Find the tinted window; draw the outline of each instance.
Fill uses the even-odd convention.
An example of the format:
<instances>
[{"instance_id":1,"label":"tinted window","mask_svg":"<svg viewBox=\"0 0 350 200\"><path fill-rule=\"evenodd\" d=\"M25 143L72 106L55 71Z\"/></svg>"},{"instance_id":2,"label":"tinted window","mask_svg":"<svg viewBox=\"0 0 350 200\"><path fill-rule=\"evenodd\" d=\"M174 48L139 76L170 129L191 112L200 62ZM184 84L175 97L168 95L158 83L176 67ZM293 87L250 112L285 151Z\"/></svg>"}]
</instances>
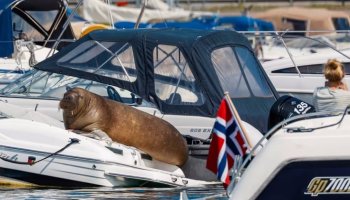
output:
<instances>
[{"instance_id":1,"label":"tinted window","mask_svg":"<svg viewBox=\"0 0 350 200\"><path fill-rule=\"evenodd\" d=\"M350 29L350 27L349 22L347 18L332 18L333 23L336 30L346 30Z\"/></svg>"},{"instance_id":2,"label":"tinted window","mask_svg":"<svg viewBox=\"0 0 350 200\"><path fill-rule=\"evenodd\" d=\"M287 27L290 28L295 31L305 31L306 29L306 21L302 20L291 19L287 18L282 18L283 22ZM288 32L287 34L300 35L305 35L305 33L292 33Z\"/></svg>"},{"instance_id":3,"label":"tinted window","mask_svg":"<svg viewBox=\"0 0 350 200\"><path fill-rule=\"evenodd\" d=\"M47 31L49 31L58 13L58 11L57 10L53 10L51 11L28 11L28 12L43 28Z\"/></svg>"},{"instance_id":4,"label":"tinted window","mask_svg":"<svg viewBox=\"0 0 350 200\"><path fill-rule=\"evenodd\" d=\"M322 74L323 72L323 66L322 64L319 64L315 65L310 65L302 66L298 66L300 73L305 74ZM288 73L297 74L297 71L295 67L288 67L290 68L281 69L272 71L272 73Z\"/></svg>"},{"instance_id":5,"label":"tinted window","mask_svg":"<svg viewBox=\"0 0 350 200\"><path fill-rule=\"evenodd\" d=\"M323 64L316 64L318 65L313 65L299 66L298 68L301 74L323 74ZM290 68L281 69L272 71L272 73L282 73L297 74L296 68L294 67L288 67ZM344 65L346 74L349 75L350 73L350 63L343 63Z\"/></svg>"},{"instance_id":6,"label":"tinted window","mask_svg":"<svg viewBox=\"0 0 350 200\"><path fill-rule=\"evenodd\" d=\"M343 63L345 70L346 75L350 75L350 63Z\"/></svg>"},{"instance_id":7,"label":"tinted window","mask_svg":"<svg viewBox=\"0 0 350 200\"><path fill-rule=\"evenodd\" d=\"M14 38L21 38L36 41L42 41L45 39L43 35L40 33L32 26L24 20L18 15L13 12L12 13L12 18L13 24L12 22L13 34ZM22 35L25 34L25 36ZM22 38L25 37L27 38Z\"/></svg>"}]
</instances>

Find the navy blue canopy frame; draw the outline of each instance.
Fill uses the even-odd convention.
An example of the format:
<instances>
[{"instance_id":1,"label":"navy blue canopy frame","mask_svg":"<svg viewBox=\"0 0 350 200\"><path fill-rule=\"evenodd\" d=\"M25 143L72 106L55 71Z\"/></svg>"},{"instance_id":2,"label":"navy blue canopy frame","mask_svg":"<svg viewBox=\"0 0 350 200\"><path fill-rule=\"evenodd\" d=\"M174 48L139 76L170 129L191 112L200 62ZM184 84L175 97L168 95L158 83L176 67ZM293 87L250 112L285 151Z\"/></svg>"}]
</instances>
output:
<instances>
[{"instance_id":1,"label":"navy blue canopy frame","mask_svg":"<svg viewBox=\"0 0 350 200\"><path fill-rule=\"evenodd\" d=\"M267 131L268 112L278 95L255 56L248 40L242 35L234 31L218 30L170 29L139 29L137 30L99 30L91 33L35 66L38 69L92 80L126 89L155 104L163 113L214 117L225 92L223 86L229 89L236 86L227 85L218 75L218 70L215 63L213 64L212 52L218 49L225 48L235 53L235 57L244 57L249 58L250 62L242 60L233 63L241 82L252 80L246 72L258 74L260 81L256 85L262 87L267 91L268 95L261 96L252 93L256 89L249 86L243 95L234 92L229 93L242 119L255 127L263 133ZM129 81L115 78L108 74L97 73L90 67L97 63L105 63L103 69L110 72L121 70L114 67L111 60L108 60L111 54L107 52L81 59L79 55L97 50L95 48L76 50L90 45L93 42L109 46L109 51L115 52L122 48L132 47L133 58L135 62L135 69L129 67L125 70L129 75L137 77L134 81ZM187 60L181 64L189 68L181 78L177 79L172 76L167 76L156 72L157 68L154 53L159 46L166 47L177 46L172 52L178 51L182 54L177 54L181 61ZM198 102L187 103L179 105L170 103L160 95L157 89L159 82L171 82L198 95ZM78 64L77 60L87 60ZM254 69L248 69L251 65Z\"/></svg>"},{"instance_id":2,"label":"navy blue canopy frame","mask_svg":"<svg viewBox=\"0 0 350 200\"><path fill-rule=\"evenodd\" d=\"M57 39L60 35L63 30L63 27L68 18L66 11L67 5L64 0L45 0L44 2L41 0L0 0L0 22L1 26L0 33L0 57L10 57L14 50L12 41L17 37L13 34L13 30L18 28L13 20L12 14L15 14L22 18L23 20L31 26L46 40L51 40L46 43L46 47L52 47ZM75 39L74 34L72 29L69 25L64 31L60 39L67 40L71 40ZM46 11L58 11L54 19L49 18ZM41 24L48 21L46 20L54 20L47 23L51 23L51 27L48 29L44 28ZM67 42L60 42L57 48L59 49L68 44ZM45 44L45 41L34 41L36 44L41 45ZM37 11L41 11L39 15ZM33 16L32 13L36 13ZM56 27L56 22L58 23Z\"/></svg>"},{"instance_id":3,"label":"navy blue canopy frame","mask_svg":"<svg viewBox=\"0 0 350 200\"><path fill-rule=\"evenodd\" d=\"M68 6L65 0L45 0L44 4L42 0L24 0L17 5L13 8L13 12L20 16L36 29L38 32L44 36L45 40L49 39L50 41L46 43L46 47L52 47L62 33L61 40L73 40L75 39L73 31L70 25L64 30L64 24L68 21L68 16L66 10ZM39 16L33 17L29 14L32 11L44 11L41 13L45 13L45 11L50 11L53 10L57 10L58 12L50 28L47 30L41 26L41 24L36 21ZM71 42L60 42L57 47L57 49L60 49ZM45 43L44 41L35 41L36 44L41 45ZM48 17L43 15L42 18ZM57 26L54 25L58 22Z\"/></svg>"}]
</instances>

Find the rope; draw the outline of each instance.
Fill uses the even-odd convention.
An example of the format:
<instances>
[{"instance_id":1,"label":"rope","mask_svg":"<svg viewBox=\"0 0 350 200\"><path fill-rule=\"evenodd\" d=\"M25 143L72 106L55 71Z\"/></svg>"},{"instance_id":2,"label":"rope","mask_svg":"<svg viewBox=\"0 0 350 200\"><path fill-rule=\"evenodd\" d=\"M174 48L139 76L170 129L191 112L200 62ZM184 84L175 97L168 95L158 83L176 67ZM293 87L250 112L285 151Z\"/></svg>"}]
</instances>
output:
<instances>
[{"instance_id":1,"label":"rope","mask_svg":"<svg viewBox=\"0 0 350 200\"><path fill-rule=\"evenodd\" d=\"M0 158L1 159L4 161L16 164L29 165L31 166L42 161L47 159L48 158L53 156L56 155L64 150L73 144L78 143L79 143L80 140L76 138L70 138L70 142L64 146L64 147L53 153L37 161L29 162L30 161L24 162L16 161L9 159L1 157Z\"/></svg>"}]
</instances>

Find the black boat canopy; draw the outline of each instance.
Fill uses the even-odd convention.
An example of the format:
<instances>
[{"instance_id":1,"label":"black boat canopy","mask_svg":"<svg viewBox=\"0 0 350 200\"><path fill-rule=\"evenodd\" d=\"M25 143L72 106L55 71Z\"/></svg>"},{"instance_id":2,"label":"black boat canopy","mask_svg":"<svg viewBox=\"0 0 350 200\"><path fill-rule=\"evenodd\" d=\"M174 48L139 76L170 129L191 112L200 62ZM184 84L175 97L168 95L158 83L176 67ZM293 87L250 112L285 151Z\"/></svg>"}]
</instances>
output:
<instances>
[{"instance_id":1,"label":"black boat canopy","mask_svg":"<svg viewBox=\"0 0 350 200\"><path fill-rule=\"evenodd\" d=\"M267 121L270 108L277 98L277 94L275 90L254 54L249 42L244 36L236 32L227 30L202 30L180 29L139 29L137 30L101 30L92 32L76 42L64 48L58 53L36 65L37 69L83 78L116 86L126 89L155 104L163 113L179 115L192 115L208 117L214 117L225 92L228 91L242 119L255 127L263 133L267 131Z\"/></svg>"}]
</instances>

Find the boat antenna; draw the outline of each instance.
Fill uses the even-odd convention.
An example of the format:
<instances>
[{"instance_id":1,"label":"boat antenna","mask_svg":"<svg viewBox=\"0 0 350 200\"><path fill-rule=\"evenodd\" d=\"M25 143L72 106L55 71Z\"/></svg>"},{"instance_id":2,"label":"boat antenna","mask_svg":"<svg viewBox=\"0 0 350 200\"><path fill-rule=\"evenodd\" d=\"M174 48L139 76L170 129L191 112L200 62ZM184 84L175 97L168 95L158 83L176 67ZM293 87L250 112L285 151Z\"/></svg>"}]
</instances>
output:
<instances>
[{"instance_id":1,"label":"boat antenna","mask_svg":"<svg viewBox=\"0 0 350 200\"><path fill-rule=\"evenodd\" d=\"M275 32L275 33L277 37L277 39L279 39L282 43L286 50L293 64L296 69L297 73L298 73L299 77L303 77L302 76L297 65L296 64L293 57L288 48L284 40L283 39L283 35L285 35L289 30L287 29L286 31L280 34L277 33L279 32Z\"/></svg>"},{"instance_id":2,"label":"boat antenna","mask_svg":"<svg viewBox=\"0 0 350 200\"><path fill-rule=\"evenodd\" d=\"M141 21L141 19L143 15L145 8L148 2L148 0L143 0L143 4L140 11L139 15L135 24L134 29L138 29L139 25Z\"/></svg>"}]
</instances>

